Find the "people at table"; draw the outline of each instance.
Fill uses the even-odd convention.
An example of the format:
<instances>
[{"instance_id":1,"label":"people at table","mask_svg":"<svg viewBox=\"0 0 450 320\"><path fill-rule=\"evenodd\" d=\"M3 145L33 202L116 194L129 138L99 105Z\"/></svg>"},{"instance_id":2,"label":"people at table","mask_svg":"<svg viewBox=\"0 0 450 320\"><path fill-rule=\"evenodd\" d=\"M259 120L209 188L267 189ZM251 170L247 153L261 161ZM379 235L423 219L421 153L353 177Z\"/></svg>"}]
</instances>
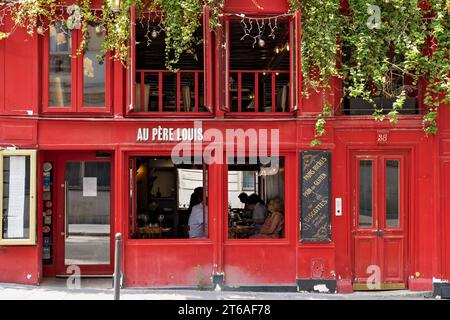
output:
<instances>
[{"instance_id":1,"label":"people at table","mask_svg":"<svg viewBox=\"0 0 450 320\"><path fill-rule=\"evenodd\" d=\"M258 232L249 238L280 238L284 227L284 219L281 208L281 202L279 198L274 198L269 201L268 206L268 214L263 224Z\"/></svg>"},{"instance_id":2,"label":"people at table","mask_svg":"<svg viewBox=\"0 0 450 320\"><path fill-rule=\"evenodd\" d=\"M252 223L253 223L254 227L256 233L258 233L262 226L265 220L266 216L267 210L261 198L256 194L253 194L248 197L247 202L248 209L252 211L252 218L246 220L248 221Z\"/></svg>"},{"instance_id":3,"label":"people at table","mask_svg":"<svg viewBox=\"0 0 450 320\"><path fill-rule=\"evenodd\" d=\"M203 189L201 187L196 189L191 197L198 199L198 204L193 206L190 214L188 222L189 230L189 238L204 238L207 236L208 222L207 224L208 218L208 208L206 204L204 205L203 193Z\"/></svg>"}]
</instances>

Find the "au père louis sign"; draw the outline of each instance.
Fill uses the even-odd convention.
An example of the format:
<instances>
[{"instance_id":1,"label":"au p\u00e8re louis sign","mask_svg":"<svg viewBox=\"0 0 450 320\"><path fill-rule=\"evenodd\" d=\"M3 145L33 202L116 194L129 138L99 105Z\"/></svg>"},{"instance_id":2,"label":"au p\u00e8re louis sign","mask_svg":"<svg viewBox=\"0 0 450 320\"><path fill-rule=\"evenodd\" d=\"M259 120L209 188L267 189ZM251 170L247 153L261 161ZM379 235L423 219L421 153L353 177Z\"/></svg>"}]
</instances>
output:
<instances>
[{"instance_id":1,"label":"au p\u00e8re louis sign","mask_svg":"<svg viewBox=\"0 0 450 320\"><path fill-rule=\"evenodd\" d=\"M151 128L137 128L136 141L139 142L168 142L191 141L203 141L203 129L198 127L190 128L180 128L164 127L159 126Z\"/></svg>"}]
</instances>

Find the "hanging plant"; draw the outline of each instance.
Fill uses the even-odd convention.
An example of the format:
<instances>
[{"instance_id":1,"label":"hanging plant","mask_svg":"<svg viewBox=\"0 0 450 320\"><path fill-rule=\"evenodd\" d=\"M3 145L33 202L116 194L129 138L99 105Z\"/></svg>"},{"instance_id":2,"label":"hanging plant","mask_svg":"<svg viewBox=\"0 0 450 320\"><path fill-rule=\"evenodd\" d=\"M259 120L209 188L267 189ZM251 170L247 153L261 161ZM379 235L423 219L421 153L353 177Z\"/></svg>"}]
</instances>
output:
<instances>
[{"instance_id":1,"label":"hanging plant","mask_svg":"<svg viewBox=\"0 0 450 320\"><path fill-rule=\"evenodd\" d=\"M175 66L183 53L188 53L192 55L196 58L196 54L195 49L202 40L197 38L195 34L200 25L200 19L203 12L203 7L201 2L197 0L154 0L150 7L150 11L155 10L161 10L164 14L164 18L162 22L165 32L165 55L166 67L172 71L177 71Z\"/></svg>"},{"instance_id":2,"label":"hanging plant","mask_svg":"<svg viewBox=\"0 0 450 320\"><path fill-rule=\"evenodd\" d=\"M27 33L32 36L39 26L40 18L45 17L53 17L56 12L56 8L60 0L18 0L13 3L7 3L8 8L12 19L16 27L20 27L26 29ZM7 38L9 36L9 32L3 32L0 38L1 39Z\"/></svg>"},{"instance_id":3,"label":"hanging plant","mask_svg":"<svg viewBox=\"0 0 450 320\"><path fill-rule=\"evenodd\" d=\"M112 11L111 0L104 0L101 9L102 13L100 17L95 14L91 7L91 0L79 0L75 3L80 9L80 18L82 39L76 53L80 54L85 51L89 40L89 25L100 25L106 30L105 39L102 45L102 52L99 59L104 59L107 52L112 52L112 59L121 61L124 65L128 64L130 27L131 23L130 10L133 5L138 15L145 10L161 10L165 18L163 23L166 34L165 40L166 44L166 65L169 70L176 71L175 66L183 53L189 53L195 55L195 48L202 41L192 36L200 26L203 9L203 5L208 4L211 9L210 27L216 31L220 26L220 18L223 6L224 0L157 0L153 1L143 0L121 0L120 10ZM57 8L65 2L58 0L18 0L10 9L15 26L26 28L28 34L33 35L43 17L47 22L51 23L55 20ZM0 39L8 38L10 32L0 32ZM70 30L74 21L68 19L66 25Z\"/></svg>"},{"instance_id":4,"label":"hanging plant","mask_svg":"<svg viewBox=\"0 0 450 320\"><path fill-rule=\"evenodd\" d=\"M348 0L348 9L344 10L340 2L335 0L312 0L306 1L290 0L291 10L302 9L302 64L305 96L313 90L319 92L330 89L330 80L334 77L341 78L344 84L344 97L361 98L373 105L374 109L373 115L375 120L383 121L387 118L392 123L397 123L399 111L406 100L408 87L403 84L398 85L398 79L410 78L413 87L417 85L423 78L428 82L424 92L424 102L426 106L426 112L423 119L423 129L426 134L436 134L437 109L441 104L450 102L450 19L447 0L431 0L428 8L420 8L416 0L372 0ZM324 128L327 114L331 114L328 105L323 103L323 111L316 120L315 137L312 145L320 145L318 138L325 134ZM381 95L395 99L392 110L387 113L374 102L373 97ZM430 44L427 39L432 39L432 53L425 50ZM373 21L373 15L379 13L379 21ZM380 11L373 10L374 6Z\"/></svg>"}]
</instances>

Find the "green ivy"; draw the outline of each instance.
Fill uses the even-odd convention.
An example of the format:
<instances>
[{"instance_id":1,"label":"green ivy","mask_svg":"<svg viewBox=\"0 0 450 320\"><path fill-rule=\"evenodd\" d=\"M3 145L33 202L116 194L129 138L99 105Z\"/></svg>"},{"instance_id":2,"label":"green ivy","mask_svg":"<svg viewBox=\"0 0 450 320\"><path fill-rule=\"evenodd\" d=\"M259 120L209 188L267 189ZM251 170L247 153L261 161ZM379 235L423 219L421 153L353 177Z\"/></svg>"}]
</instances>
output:
<instances>
[{"instance_id":1,"label":"green ivy","mask_svg":"<svg viewBox=\"0 0 450 320\"><path fill-rule=\"evenodd\" d=\"M145 11L158 10L162 12L164 17L163 24L166 35L165 39L166 45L166 65L169 70L176 71L175 66L183 53L189 53L196 56L195 48L202 40L192 36L200 25L204 5L210 5L211 18L210 27L216 31L220 26L220 19L222 12L224 0L156 0L152 1L144 0L121 0L120 10L114 12L111 8L111 0L104 0L101 9L102 13L100 17L95 16L91 6L91 0L78 0L77 3L81 9L82 18L81 22L82 40L77 50L79 54L85 51L89 38L88 26L102 24L105 28L106 32L100 59L104 59L106 53L111 52L113 60L118 60L127 66L129 54L129 41L131 21L130 12L131 6L135 7L137 17ZM39 18L45 17L51 24L56 18L56 7L64 2L59 0L19 0L12 8L13 20L17 26L25 28L29 34L33 35L38 25ZM0 32L0 40L9 37L9 32Z\"/></svg>"},{"instance_id":2,"label":"green ivy","mask_svg":"<svg viewBox=\"0 0 450 320\"><path fill-rule=\"evenodd\" d=\"M450 12L448 0L430 0L429 8L421 8L416 0L348 0L348 9L344 11L339 0L290 0L292 10L302 9L302 66L304 91L307 96L311 90L319 92L330 88L330 81L334 76L342 79L344 86L344 96L364 99L374 105L373 118L381 122L387 118L392 123L397 123L399 111L405 102L407 88L393 86L395 79L407 77L413 80L413 85L424 79L428 82L424 92L424 102L427 109L423 119L423 129L426 134L433 134L437 132L437 109L442 104L450 102ZM386 116L382 109L376 107L373 98L382 94L396 99L390 112ZM324 127L328 106L324 103L323 111L316 120L314 145L320 145L319 137L325 134ZM372 17L368 10L368 5L375 5L380 8L381 18L379 28L369 28L367 24ZM433 51L427 52L431 40Z\"/></svg>"},{"instance_id":3,"label":"green ivy","mask_svg":"<svg viewBox=\"0 0 450 320\"><path fill-rule=\"evenodd\" d=\"M439 105L450 103L450 0L430 0L427 6L419 6L418 0L347 0L348 8L344 10L340 0L288 0L292 12L300 9L302 18L302 51L303 94L307 97L313 90L323 94L329 88L332 78L341 78L344 84L344 96L363 98L374 105L373 119L381 121L388 119L392 123L398 123L398 116L407 96L407 88L392 86L396 78L410 77L415 85L424 79L428 82L423 92L426 112L423 118L423 130L427 135L437 133L437 118ZM210 27L216 31L220 26L224 0L155 0L151 3L147 0L122 0L120 10L113 12L110 5L111 0L103 0L101 17L94 16L89 0L78 0L82 15L82 40L77 53L83 53L89 40L88 25L102 24L106 30L101 59L110 51L113 59L121 61L125 65L129 62L130 8L134 5L138 16L145 11L160 10L164 17L163 24L166 34L166 65L169 70L176 71L175 66L183 53L196 54L195 49L201 40L193 36L200 25L204 5L210 5ZM29 34L33 35L43 17L51 24L56 18L57 5L63 4L60 0L18 0L11 8L12 18L16 26L25 28ZM331 105L324 100L322 113L317 117L313 145L321 144L319 138L325 134L326 118L331 115ZM388 115L375 106L373 97L381 94L397 99ZM372 18L368 10L369 4L380 7L381 19L379 27L369 28L366 23ZM0 35L0 39L7 38L11 32L3 31ZM261 8L257 0L252 0L255 6Z\"/></svg>"}]
</instances>

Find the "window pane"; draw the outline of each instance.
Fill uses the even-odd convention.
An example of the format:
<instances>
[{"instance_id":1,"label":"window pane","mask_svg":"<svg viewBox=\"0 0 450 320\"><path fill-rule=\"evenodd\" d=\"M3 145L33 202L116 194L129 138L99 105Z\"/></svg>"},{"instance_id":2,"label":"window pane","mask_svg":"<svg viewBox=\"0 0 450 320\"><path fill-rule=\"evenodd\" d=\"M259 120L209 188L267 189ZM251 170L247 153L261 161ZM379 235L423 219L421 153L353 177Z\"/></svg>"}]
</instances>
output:
<instances>
[{"instance_id":1,"label":"window pane","mask_svg":"<svg viewBox=\"0 0 450 320\"><path fill-rule=\"evenodd\" d=\"M145 239L153 239L208 238L208 223L207 186L206 175L202 164L174 164L170 157L135 157L136 168L132 176L132 183L136 191L132 199L135 204L131 207L130 218L132 219L130 232L132 238Z\"/></svg>"},{"instance_id":2,"label":"window pane","mask_svg":"<svg viewBox=\"0 0 450 320\"><path fill-rule=\"evenodd\" d=\"M3 218L2 231L3 239L29 239L30 235L30 156L3 156L3 200L2 198Z\"/></svg>"},{"instance_id":3,"label":"window pane","mask_svg":"<svg viewBox=\"0 0 450 320\"><path fill-rule=\"evenodd\" d=\"M65 256L64 260L66 265L80 264L110 264L110 208L111 190L109 182L110 180L110 162L91 162L66 162L65 178L68 183L65 197L66 205L66 219ZM71 178L79 173L79 180ZM76 184L72 185L71 180ZM77 184L81 182L81 186Z\"/></svg>"},{"instance_id":4,"label":"window pane","mask_svg":"<svg viewBox=\"0 0 450 320\"><path fill-rule=\"evenodd\" d=\"M62 23L58 21L53 25L50 26L49 73L49 92L48 105L54 107L71 106L71 33L62 27Z\"/></svg>"},{"instance_id":5,"label":"window pane","mask_svg":"<svg viewBox=\"0 0 450 320\"><path fill-rule=\"evenodd\" d=\"M229 239L263 238L284 238L284 184L284 158L280 158L278 164L269 167L261 164L255 158L237 159L229 159L228 172L228 235Z\"/></svg>"},{"instance_id":6,"label":"window pane","mask_svg":"<svg viewBox=\"0 0 450 320\"><path fill-rule=\"evenodd\" d=\"M292 89L291 91L292 103L295 107L297 103L297 93L296 95L297 89L297 80L296 82L297 76L297 64L296 66L297 58L296 54L297 52L296 43L295 38L296 40L295 25L295 21L291 21L290 36L290 41L292 48L290 48L291 52L292 52L291 56L291 60L292 66L291 64L292 82Z\"/></svg>"},{"instance_id":7,"label":"window pane","mask_svg":"<svg viewBox=\"0 0 450 320\"><path fill-rule=\"evenodd\" d=\"M359 163L359 227L371 227L373 224L373 184L372 177L373 165L372 160L361 160Z\"/></svg>"},{"instance_id":8,"label":"window pane","mask_svg":"<svg viewBox=\"0 0 450 320\"><path fill-rule=\"evenodd\" d=\"M105 107L105 79L106 73L105 64L98 61L97 57L100 53L102 44L104 40L104 32L96 32L96 28L92 26L89 26L89 40L86 52L85 52L83 60L83 105L87 107Z\"/></svg>"},{"instance_id":9,"label":"window pane","mask_svg":"<svg viewBox=\"0 0 450 320\"><path fill-rule=\"evenodd\" d=\"M399 187L399 160L387 160L386 163L386 225L389 227L399 227Z\"/></svg>"}]
</instances>

